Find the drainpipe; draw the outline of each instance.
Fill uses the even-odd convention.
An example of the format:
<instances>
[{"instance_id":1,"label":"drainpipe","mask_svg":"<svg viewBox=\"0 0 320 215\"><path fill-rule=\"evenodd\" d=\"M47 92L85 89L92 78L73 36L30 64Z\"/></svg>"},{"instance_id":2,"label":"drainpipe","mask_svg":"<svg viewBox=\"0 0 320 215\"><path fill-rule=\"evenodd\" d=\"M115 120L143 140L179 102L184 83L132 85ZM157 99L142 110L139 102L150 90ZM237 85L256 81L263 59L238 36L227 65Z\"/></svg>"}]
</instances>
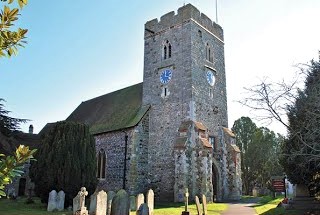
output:
<instances>
[{"instance_id":1,"label":"drainpipe","mask_svg":"<svg viewBox=\"0 0 320 215\"><path fill-rule=\"evenodd\" d=\"M123 179L123 188L125 191L126 176L126 169L127 153L127 149L128 139L128 135L126 131L122 130L121 133L122 131L125 135L125 144L124 159L124 164Z\"/></svg>"}]
</instances>

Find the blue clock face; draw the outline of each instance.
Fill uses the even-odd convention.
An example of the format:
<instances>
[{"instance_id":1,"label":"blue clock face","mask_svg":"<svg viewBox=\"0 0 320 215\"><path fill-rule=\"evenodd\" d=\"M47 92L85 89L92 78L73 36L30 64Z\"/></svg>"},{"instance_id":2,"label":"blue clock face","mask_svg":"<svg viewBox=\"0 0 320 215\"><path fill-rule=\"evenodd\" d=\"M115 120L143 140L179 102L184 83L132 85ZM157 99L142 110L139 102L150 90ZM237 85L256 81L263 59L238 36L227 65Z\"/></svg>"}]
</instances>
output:
<instances>
[{"instance_id":1,"label":"blue clock face","mask_svg":"<svg viewBox=\"0 0 320 215\"><path fill-rule=\"evenodd\" d=\"M167 69L163 70L160 76L160 82L164 84L166 84L171 80L172 76L172 71L170 69Z\"/></svg>"},{"instance_id":2,"label":"blue clock face","mask_svg":"<svg viewBox=\"0 0 320 215\"><path fill-rule=\"evenodd\" d=\"M207 75L207 80L210 86L214 86L215 82L215 77L212 71L207 71L206 77Z\"/></svg>"}]
</instances>

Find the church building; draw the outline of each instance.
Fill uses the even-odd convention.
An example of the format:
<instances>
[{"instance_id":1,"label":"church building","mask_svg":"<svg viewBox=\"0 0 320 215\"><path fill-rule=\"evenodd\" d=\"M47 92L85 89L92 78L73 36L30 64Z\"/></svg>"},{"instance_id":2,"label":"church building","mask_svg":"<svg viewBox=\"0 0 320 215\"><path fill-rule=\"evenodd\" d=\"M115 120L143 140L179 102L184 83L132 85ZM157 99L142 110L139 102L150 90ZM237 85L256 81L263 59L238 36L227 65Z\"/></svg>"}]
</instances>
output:
<instances>
[{"instance_id":1,"label":"church building","mask_svg":"<svg viewBox=\"0 0 320 215\"><path fill-rule=\"evenodd\" d=\"M209 201L219 201L239 199L242 193L240 156L240 152L235 143L235 136L228 128L226 82L223 29L192 5L188 4L178 9L176 13L172 11L162 16L160 20L154 19L146 22L144 30L144 59L143 82L123 89L82 102L71 114L66 120L79 122L88 124L96 142L98 171L97 176L99 180L98 188L116 191L123 188L132 195L146 192L150 187L154 190L156 198L161 201L183 202L186 188L188 188L191 199L204 193Z\"/></svg>"}]
</instances>

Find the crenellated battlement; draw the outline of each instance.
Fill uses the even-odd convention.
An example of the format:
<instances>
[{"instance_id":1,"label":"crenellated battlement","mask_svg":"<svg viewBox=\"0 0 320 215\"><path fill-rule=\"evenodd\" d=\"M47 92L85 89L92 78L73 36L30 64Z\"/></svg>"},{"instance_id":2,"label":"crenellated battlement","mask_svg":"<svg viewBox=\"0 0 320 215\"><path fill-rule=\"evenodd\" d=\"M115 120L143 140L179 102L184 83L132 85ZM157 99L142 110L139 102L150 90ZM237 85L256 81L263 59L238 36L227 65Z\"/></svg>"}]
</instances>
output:
<instances>
[{"instance_id":1,"label":"crenellated battlement","mask_svg":"<svg viewBox=\"0 0 320 215\"><path fill-rule=\"evenodd\" d=\"M154 34L165 30L181 24L189 20L192 20L196 22L210 32L223 41L223 31L222 27L214 22L207 16L199 11L197 8L190 4L188 4L184 6L179 8L177 13L176 15L174 11L172 11L162 16L161 17L159 22L157 18L146 22L145 27L146 31L145 32L145 37L151 36Z\"/></svg>"}]
</instances>

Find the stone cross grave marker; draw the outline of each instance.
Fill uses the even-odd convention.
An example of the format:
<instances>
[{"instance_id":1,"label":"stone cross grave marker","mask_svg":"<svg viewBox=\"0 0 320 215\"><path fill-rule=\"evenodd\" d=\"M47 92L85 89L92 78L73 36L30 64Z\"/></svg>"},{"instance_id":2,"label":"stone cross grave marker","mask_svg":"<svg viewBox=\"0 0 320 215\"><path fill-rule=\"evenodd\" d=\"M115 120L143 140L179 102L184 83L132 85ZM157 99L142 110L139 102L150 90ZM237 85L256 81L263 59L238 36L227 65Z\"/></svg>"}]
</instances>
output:
<instances>
[{"instance_id":1,"label":"stone cross grave marker","mask_svg":"<svg viewBox=\"0 0 320 215\"><path fill-rule=\"evenodd\" d=\"M101 191L97 193L96 198L96 204L95 215L106 215L107 207L107 193L105 191L101 190Z\"/></svg>"},{"instance_id":2,"label":"stone cross grave marker","mask_svg":"<svg viewBox=\"0 0 320 215\"><path fill-rule=\"evenodd\" d=\"M144 194L141 193L137 195L136 200L136 209L139 210L141 205L144 204Z\"/></svg>"},{"instance_id":3,"label":"stone cross grave marker","mask_svg":"<svg viewBox=\"0 0 320 215\"><path fill-rule=\"evenodd\" d=\"M129 215L130 210L129 212L130 206L129 197L126 191L122 189L120 190L119 190L115 196L112 201L111 211L111 215Z\"/></svg>"},{"instance_id":4,"label":"stone cross grave marker","mask_svg":"<svg viewBox=\"0 0 320 215\"><path fill-rule=\"evenodd\" d=\"M116 194L114 191L109 191L107 194L107 215L110 215L111 213L111 209L112 201L114 197Z\"/></svg>"},{"instance_id":5,"label":"stone cross grave marker","mask_svg":"<svg viewBox=\"0 0 320 215\"><path fill-rule=\"evenodd\" d=\"M201 207L198 196L195 196L195 200L197 212L197 215L202 215L201 211Z\"/></svg>"},{"instance_id":6,"label":"stone cross grave marker","mask_svg":"<svg viewBox=\"0 0 320 215\"><path fill-rule=\"evenodd\" d=\"M203 211L203 215L207 215L207 206L206 197L203 193L202 195L202 201Z\"/></svg>"},{"instance_id":7,"label":"stone cross grave marker","mask_svg":"<svg viewBox=\"0 0 320 215\"><path fill-rule=\"evenodd\" d=\"M57 209L57 192L54 190L52 190L49 194L48 204L47 209L47 211L51 212L56 209Z\"/></svg>"},{"instance_id":8,"label":"stone cross grave marker","mask_svg":"<svg viewBox=\"0 0 320 215\"><path fill-rule=\"evenodd\" d=\"M147 193L147 204L149 208L149 215L153 215L154 207L154 193L152 189L150 189Z\"/></svg>"},{"instance_id":9,"label":"stone cross grave marker","mask_svg":"<svg viewBox=\"0 0 320 215\"><path fill-rule=\"evenodd\" d=\"M81 187L81 189L78 193L80 197L80 214L83 215L88 215L88 212L86 207L85 206L85 198L88 194L88 192L87 192L85 187Z\"/></svg>"},{"instance_id":10,"label":"stone cross grave marker","mask_svg":"<svg viewBox=\"0 0 320 215\"><path fill-rule=\"evenodd\" d=\"M64 191L60 190L58 193L57 200L57 207L58 211L63 211L64 209L65 198L65 194Z\"/></svg>"},{"instance_id":11,"label":"stone cross grave marker","mask_svg":"<svg viewBox=\"0 0 320 215\"><path fill-rule=\"evenodd\" d=\"M76 197L73 198L73 214L74 214L78 211L80 211L80 197L79 192Z\"/></svg>"}]
</instances>

